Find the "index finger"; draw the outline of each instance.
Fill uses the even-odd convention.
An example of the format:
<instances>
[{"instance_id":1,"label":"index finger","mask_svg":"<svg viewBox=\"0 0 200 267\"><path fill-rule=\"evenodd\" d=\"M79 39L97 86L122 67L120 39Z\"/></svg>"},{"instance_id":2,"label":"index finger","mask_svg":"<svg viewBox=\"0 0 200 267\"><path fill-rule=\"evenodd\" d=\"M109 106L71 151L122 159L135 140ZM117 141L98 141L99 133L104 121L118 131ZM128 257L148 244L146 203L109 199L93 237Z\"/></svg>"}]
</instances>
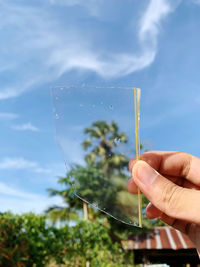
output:
<instances>
[{"instance_id":1,"label":"index finger","mask_svg":"<svg viewBox=\"0 0 200 267\"><path fill-rule=\"evenodd\" d=\"M184 178L197 185L198 186L200 186L200 159L192 155L183 152L171 151L168 152L164 151L150 151L141 155L141 160L143 160L147 162L153 168L157 171L163 175L167 175L171 176L180 177ZM129 163L129 169L131 172L134 164L135 164L136 160L137 159L132 159Z\"/></svg>"}]
</instances>

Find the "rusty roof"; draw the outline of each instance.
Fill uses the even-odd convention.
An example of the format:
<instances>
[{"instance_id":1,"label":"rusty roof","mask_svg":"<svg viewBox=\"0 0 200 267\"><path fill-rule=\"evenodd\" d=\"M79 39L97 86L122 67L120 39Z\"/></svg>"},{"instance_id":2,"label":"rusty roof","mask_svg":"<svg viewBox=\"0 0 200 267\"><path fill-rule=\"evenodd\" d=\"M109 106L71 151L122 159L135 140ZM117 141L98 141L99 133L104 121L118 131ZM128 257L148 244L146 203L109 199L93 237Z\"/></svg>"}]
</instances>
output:
<instances>
[{"instance_id":1,"label":"rusty roof","mask_svg":"<svg viewBox=\"0 0 200 267\"><path fill-rule=\"evenodd\" d=\"M153 229L152 228L152 232L143 234L135 235L130 236L128 240L126 240L122 241L123 248L129 250L152 249L171 249L175 250L184 249L194 249L195 247L194 245L186 235L175 229L171 227L158 227Z\"/></svg>"}]
</instances>

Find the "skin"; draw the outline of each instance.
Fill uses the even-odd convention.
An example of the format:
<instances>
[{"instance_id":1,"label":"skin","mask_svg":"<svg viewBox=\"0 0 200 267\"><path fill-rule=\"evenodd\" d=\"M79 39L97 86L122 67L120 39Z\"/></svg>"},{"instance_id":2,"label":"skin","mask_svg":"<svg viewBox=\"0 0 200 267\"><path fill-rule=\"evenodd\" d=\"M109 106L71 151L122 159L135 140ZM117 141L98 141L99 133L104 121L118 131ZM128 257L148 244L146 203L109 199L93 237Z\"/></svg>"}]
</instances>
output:
<instances>
[{"instance_id":1,"label":"skin","mask_svg":"<svg viewBox=\"0 0 200 267\"><path fill-rule=\"evenodd\" d=\"M192 155L186 153L180 152L151 151L145 153L141 156L141 160L136 162L135 158L129 162L129 168L132 173L132 177L128 183L128 191L136 195L137 191L137 187L139 187L143 194L147 197L150 202L146 208L146 216L150 219L158 218L173 227L188 235L188 236L196 246L197 250L200 256L200 159Z\"/></svg>"}]
</instances>

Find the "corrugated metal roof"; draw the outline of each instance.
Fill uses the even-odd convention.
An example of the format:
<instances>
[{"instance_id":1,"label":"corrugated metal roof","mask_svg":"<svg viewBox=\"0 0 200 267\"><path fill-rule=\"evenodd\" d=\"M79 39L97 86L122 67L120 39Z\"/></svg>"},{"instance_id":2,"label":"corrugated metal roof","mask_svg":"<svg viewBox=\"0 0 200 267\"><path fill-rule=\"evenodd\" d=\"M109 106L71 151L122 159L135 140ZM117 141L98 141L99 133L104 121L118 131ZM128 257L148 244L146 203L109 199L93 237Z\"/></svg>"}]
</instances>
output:
<instances>
[{"instance_id":1,"label":"corrugated metal roof","mask_svg":"<svg viewBox=\"0 0 200 267\"><path fill-rule=\"evenodd\" d=\"M124 249L132 250L147 249L171 249L175 250L184 249L192 249L196 247L194 245L187 236L179 231L171 227L158 227L153 229L151 233L142 234L138 235L134 235L130 236L128 240L124 240L122 243Z\"/></svg>"}]
</instances>

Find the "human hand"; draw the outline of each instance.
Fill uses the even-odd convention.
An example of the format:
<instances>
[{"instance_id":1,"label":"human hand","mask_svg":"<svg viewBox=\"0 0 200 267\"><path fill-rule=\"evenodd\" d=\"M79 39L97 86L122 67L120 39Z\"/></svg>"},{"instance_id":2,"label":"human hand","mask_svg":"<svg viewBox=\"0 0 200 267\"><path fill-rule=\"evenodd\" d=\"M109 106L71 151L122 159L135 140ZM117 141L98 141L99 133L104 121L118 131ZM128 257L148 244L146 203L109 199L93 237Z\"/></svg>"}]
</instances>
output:
<instances>
[{"instance_id":1,"label":"human hand","mask_svg":"<svg viewBox=\"0 0 200 267\"><path fill-rule=\"evenodd\" d=\"M132 159L129 163L129 168L132 173L132 177L128 183L128 190L133 194L137 193L137 187L139 187L143 194L147 197L150 202L146 208L146 216L150 219L158 218L160 219L169 225L179 230L188 235L195 245L196 245L198 253L200 253L200 159L194 156L181 152L171 152L153 151L144 153L141 157L142 160L136 162L136 159Z\"/></svg>"}]
</instances>

